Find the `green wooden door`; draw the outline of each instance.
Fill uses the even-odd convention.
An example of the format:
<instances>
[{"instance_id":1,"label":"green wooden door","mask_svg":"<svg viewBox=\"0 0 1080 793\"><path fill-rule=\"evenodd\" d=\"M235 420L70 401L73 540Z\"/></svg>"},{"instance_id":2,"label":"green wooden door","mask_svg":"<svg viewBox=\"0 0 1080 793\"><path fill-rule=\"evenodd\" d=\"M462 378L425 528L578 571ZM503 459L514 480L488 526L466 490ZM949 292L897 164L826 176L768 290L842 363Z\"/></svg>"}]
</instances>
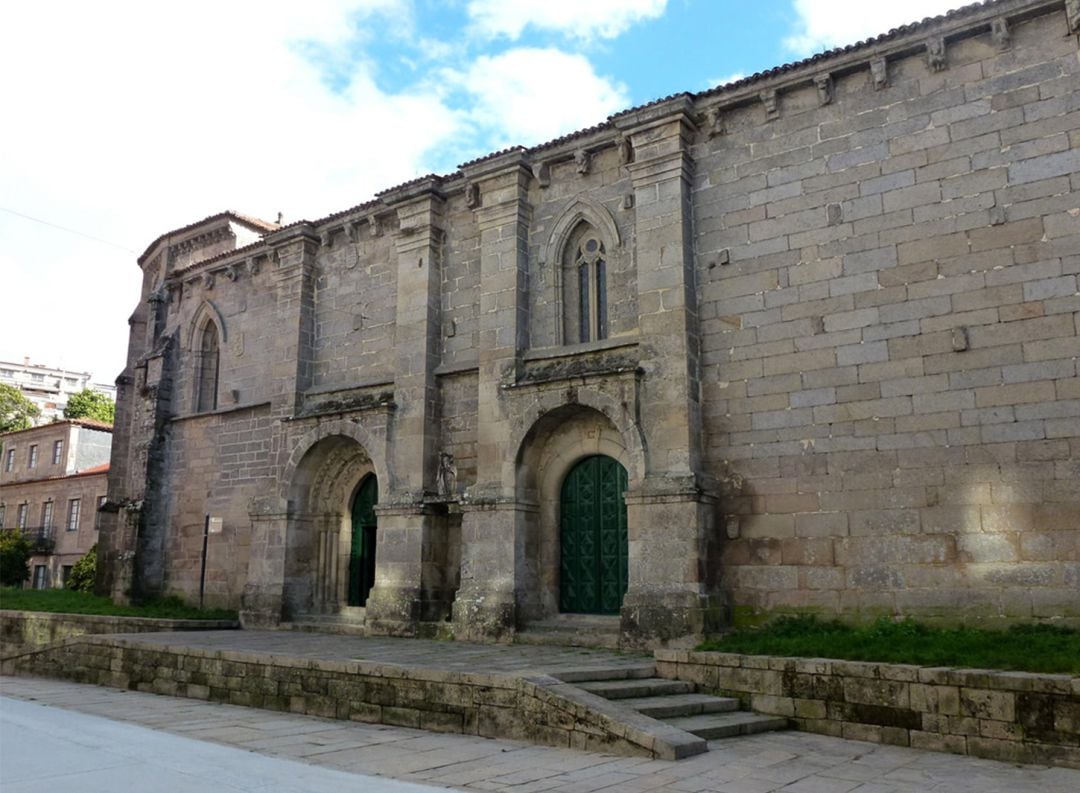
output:
<instances>
[{"instance_id":1,"label":"green wooden door","mask_svg":"<svg viewBox=\"0 0 1080 793\"><path fill-rule=\"evenodd\" d=\"M627 471L613 458L597 455L586 458L575 465L564 481L561 493L560 516L561 555L560 610L566 613L619 614L628 581L628 546L626 508L623 496L627 486Z\"/></svg>"},{"instance_id":2,"label":"green wooden door","mask_svg":"<svg viewBox=\"0 0 1080 793\"><path fill-rule=\"evenodd\" d=\"M374 508L378 501L378 488L376 475L372 474L364 479L353 500L352 513L352 537L349 567L348 606L364 606L374 582L376 547L376 519Z\"/></svg>"}]
</instances>

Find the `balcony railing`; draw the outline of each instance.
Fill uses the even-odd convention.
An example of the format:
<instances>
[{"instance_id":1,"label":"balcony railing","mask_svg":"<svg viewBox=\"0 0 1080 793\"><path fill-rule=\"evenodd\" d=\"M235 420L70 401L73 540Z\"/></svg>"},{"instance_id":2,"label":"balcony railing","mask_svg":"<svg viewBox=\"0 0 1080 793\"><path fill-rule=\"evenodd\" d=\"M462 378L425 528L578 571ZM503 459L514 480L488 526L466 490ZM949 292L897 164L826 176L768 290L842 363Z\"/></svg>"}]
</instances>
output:
<instances>
[{"instance_id":1,"label":"balcony railing","mask_svg":"<svg viewBox=\"0 0 1080 793\"><path fill-rule=\"evenodd\" d=\"M55 547L54 526L50 524L36 527L25 527L20 530L22 535L31 543L34 553L47 555L52 553Z\"/></svg>"}]
</instances>

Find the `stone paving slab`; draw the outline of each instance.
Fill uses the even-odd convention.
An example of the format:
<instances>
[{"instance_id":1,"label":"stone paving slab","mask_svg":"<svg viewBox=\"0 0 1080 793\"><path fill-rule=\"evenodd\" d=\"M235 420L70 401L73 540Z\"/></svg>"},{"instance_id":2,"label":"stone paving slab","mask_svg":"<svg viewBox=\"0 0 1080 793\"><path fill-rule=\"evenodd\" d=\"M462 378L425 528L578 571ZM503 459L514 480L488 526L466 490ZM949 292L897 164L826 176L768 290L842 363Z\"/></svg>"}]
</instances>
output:
<instances>
[{"instance_id":1,"label":"stone paving slab","mask_svg":"<svg viewBox=\"0 0 1080 793\"><path fill-rule=\"evenodd\" d=\"M536 645L499 645L403 638L377 638L289 631L221 630L209 631L163 632L115 635L130 643L205 650L258 653L274 656L332 661L364 661L415 668L503 674L542 673L562 678L560 674L592 669L618 669L635 670L654 661L651 654L583 648Z\"/></svg>"},{"instance_id":2,"label":"stone paving slab","mask_svg":"<svg viewBox=\"0 0 1080 793\"><path fill-rule=\"evenodd\" d=\"M374 773L397 779L467 790L500 793L644 793L648 791L679 793L928 793L1074 793L1080 789L1080 770L1027 766L794 732L757 735L710 743L711 752L678 762L614 756L466 736L435 734L405 728L350 723L289 714L271 714L248 708L43 679L0 677L0 694L192 737L211 736L213 742L344 771Z\"/></svg>"}]
</instances>

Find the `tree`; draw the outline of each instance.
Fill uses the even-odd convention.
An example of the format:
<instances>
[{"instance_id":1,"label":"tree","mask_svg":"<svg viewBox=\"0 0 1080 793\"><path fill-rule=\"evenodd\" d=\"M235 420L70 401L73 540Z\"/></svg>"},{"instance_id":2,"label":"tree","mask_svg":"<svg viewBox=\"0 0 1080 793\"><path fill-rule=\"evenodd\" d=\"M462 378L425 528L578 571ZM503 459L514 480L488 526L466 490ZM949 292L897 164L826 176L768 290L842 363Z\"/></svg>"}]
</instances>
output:
<instances>
[{"instance_id":1,"label":"tree","mask_svg":"<svg viewBox=\"0 0 1080 793\"><path fill-rule=\"evenodd\" d=\"M18 529L7 529L0 531L0 586L19 586L30 577L29 560L32 554L32 548L31 544Z\"/></svg>"},{"instance_id":2,"label":"tree","mask_svg":"<svg viewBox=\"0 0 1080 793\"><path fill-rule=\"evenodd\" d=\"M16 386L0 383L0 433L29 428L33 423L33 419L40 415L40 409L26 397L22 393Z\"/></svg>"},{"instance_id":3,"label":"tree","mask_svg":"<svg viewBox=\"0 0 1080 793\"><path fill-rule=\"evenodd\" d=\"M74 564L66 582L66 588L75 591L93 593L95 584L96 574L97 548L96 543L87 553Z\"/></svg>"},{"instance_id":4,"label":"tree","mask_svg":"<svg viewBox=\"0 0 1080 793\"><path fill-rule=\"evenodd\" d=\"M80 392L72 395L69 399L63 413L64 417L68 419L88 418L111 424L115 421L115 403L107 396L91 389L87 388Z\"/></svg>"}]
</instances>

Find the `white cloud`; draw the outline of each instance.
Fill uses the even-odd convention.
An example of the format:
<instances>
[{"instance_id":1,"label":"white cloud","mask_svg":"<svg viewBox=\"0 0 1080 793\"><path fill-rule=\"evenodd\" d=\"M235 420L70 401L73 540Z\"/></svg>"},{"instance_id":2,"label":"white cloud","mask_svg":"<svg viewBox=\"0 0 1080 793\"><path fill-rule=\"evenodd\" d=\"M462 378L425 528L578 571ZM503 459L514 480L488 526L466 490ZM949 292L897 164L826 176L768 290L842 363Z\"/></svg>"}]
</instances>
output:
<instances>
[{"instance_id":1,"label":"white cloud","mask_svg":"<svg viewBox=\"0 0 1080 793\"><path fill-rule=\"evenodd\" d=\"M713 78L705 81L703 90L707 90L713 88L729 84L744 79L747 75L743 72L735 72L725 76Z\"/></svg>"},{"instance_id":2,"label":"white cloud","mask_svg":"<svg viewBox=\"0 0 1080 793\"><path fill-rule=\"evenodd\" d=\"M376 192L431 170L444 170L503 145L535 143L595 123L628 103L625 88L597 75L586 58L552 49L521 49L473 58L461 42L440 47L402 48L402 58L415 54L413 87L391 91L379 86L376 64L363 47L376 36L397 41L417 29L413 0L335 0L316 3L192 0L175 9L155 3L104 0L94 4L17 3L5 11L0 41L0 106L11 110L1 131L0 206L103 239L140 253L157 235L228 208L272 220L281 210L287 221L317 217L367 200ZM90 370L98 381L111 381L123 367L127 344L127 319L137 305L139 280L134 254L0 210L0 360L31 358L40 363ZM336 91L327 86L328 72L338 78Z\"/></svg>"},{"instance_id":3,"label":"white cloud","mask_svg":"<svg viewBox=\"0 0 1080 793\"><path fill-rule=\"evenodd\" d=\"M799 55L808 55L816 51L852 44L899 26L937 15L966 4L966 0L908 0L902 3L880 2L868 2L864 0L794 0L794 9L798 17L795 31L783 42L789 50Z\"/></svg>"},{"instance_id":4,"label":"white cloud","mask_svg":"<svg viewBox=\"0 0 1080 793\"><path fill-rule=\"evenodd\" d=\"M542 30L553 31L584 40L616 37L638 22L658 17L664 13L667 0L470 0L467 12L481 34L491 37L506 36L513 40L519 38L526 27L532 26Z\"/></svg>"},{"instance_id":5,"label":"white cloud","mask_svg":"<svg viewBox=\"0 0 1080 793\"><path fill-rule=\"evenodd\" d=\"M546 141L561 134L598 123L614 112L629 105L625 87L597 75L585 57L552 49L517 48L495 56L481 56L466 72L454 74L450 77L475 98L470 120L481 127L496 130L501 137L495 141L496 149L511 144L530 145Z\"/></svg>"}]
</instances>

